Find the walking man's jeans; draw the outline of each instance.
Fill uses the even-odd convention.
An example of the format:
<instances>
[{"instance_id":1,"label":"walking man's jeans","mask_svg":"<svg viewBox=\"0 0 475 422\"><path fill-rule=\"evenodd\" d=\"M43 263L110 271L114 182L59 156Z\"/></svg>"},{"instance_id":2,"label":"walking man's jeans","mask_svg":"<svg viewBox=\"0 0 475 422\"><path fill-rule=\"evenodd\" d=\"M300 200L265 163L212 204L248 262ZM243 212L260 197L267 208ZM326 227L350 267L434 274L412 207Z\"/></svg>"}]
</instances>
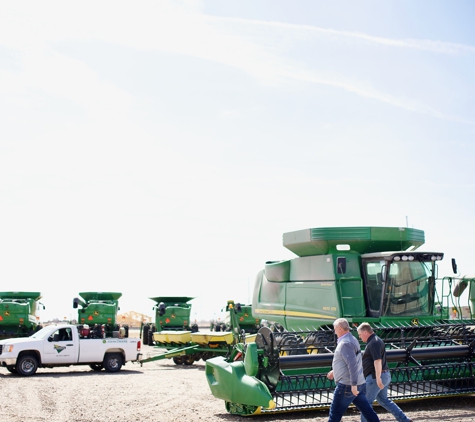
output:
<instances>
[{"instance_id":1,"label":"walking man's jeans","mask_svg":"<svg viewBox=\"0 0 475 422\"><path fill-rule=\"evenodd\" d=\"M333 398L330 409L328 422L340 422L345 412L351 403L352 403L358 408L361 413L365 415L367 421L372 422L379 422L379 418L372 408L368 401L365 393L366 389L366 385L364 384L358 386L359 394L356 396L351 393L351 386L338 383L335 389Z\"/></svg>"},{"instance_id":2,"label":"walking man's jeans","mask_svg":"<svg viewBox=\"0 0 475 422\"><path fill-rule=\"evenodd\" d=\"M388 391L388 387L391 381L391 375L389 371L381 373L381 378L384 388L380 390L377 384L375 379L370 374L366 379L366 394L368 402L372 404L375 400L384 408L394 416L398 422L407 422L410 420L398 406L391 400L387 396ZM367 420L362 414L361 418L361 422L367 422Z\"/></svg>"}]
</instances>

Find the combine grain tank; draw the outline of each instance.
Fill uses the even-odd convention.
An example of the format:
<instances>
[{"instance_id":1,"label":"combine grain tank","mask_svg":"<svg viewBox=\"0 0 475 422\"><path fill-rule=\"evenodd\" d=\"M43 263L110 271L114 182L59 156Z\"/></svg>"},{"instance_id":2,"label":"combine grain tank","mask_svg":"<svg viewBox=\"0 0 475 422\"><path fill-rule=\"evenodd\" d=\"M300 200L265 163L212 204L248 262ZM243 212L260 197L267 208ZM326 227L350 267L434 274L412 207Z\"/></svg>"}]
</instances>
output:
<instances>
[{"instance_id":1,"label":"combine grain tank","mask_svg":"<svg viewBox=\"0 0 475 422\"><path fill-rule=\"evenodd\" d=\"M29 336L42 327L39 324L39 317L37 314L38 307L42 305L44 310L44 305L39 302L41 296L41 292L0 292L0 339L19 337L25 337Z\"/></svg>"},{"instance_id":2,"label":"combine grain tank","mask_svg":"<svg viewBox=\"0 0 475 422\"><path fill-rule=\"evenodd\" d=\"M89 328L95 337L114 337L119 330L119 326L117 323L117 313L119 309L118 300L122 295L122 293L112 292L83 292L78 294L83 300L76 298L73 299L73 308L82 307L78 309L78 324L81 326L80 329L85 325ZM125 325L125 337L128 337L128 327ZM99 331L103 331L101 335Z\"/></svg>"},{"instance_id":3,"label":"combine grain tank","mask_svg":"<svg viewBox=\"0 0 475 422\"><path fill-rule=\"evenodd\" d=\"M312 228L284 234L283 244L298 256L291 260L266 262L264 270L257 275L253 295L253 316L276 322L275 329L260 328L255 343L244 346L239 359L218 357L206 361L206 375L213 395L225 401L226 408L230 413L244 415L270 412L293 411L326 407L331 403L334 384L325 377L330 368L336 341L332 325L336 318L345 317L349 322L357 339L356 327L362 322L369 322L377 334L386 342L392 377L389 396L394 400L466 394L475 392L474 364L475 322L472 318L455 320L450 318L448 310L456 308L462 316L460 301L462 291L469 287L468 297L472 300L475 279L470 277L438 277L437 263L443 259L443 253L418 250L424 242L424 232L416 229L383 227ZM451 263L456 274L455 260Z\"/></svg>"}]
</instances>

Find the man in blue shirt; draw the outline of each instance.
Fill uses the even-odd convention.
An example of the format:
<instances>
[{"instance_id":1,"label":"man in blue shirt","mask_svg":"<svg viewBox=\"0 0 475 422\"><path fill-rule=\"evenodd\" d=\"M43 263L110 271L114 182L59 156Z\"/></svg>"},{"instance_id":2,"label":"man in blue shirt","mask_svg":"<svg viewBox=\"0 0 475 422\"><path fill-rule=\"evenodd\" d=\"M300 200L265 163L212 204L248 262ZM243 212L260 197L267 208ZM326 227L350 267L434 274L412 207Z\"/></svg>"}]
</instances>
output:
<instances>
[{"instance_id":1,"label":"man in blue shirt","mask_svg":"<svg viewBox=\"0 0 475 422\"><path fill-rule=\"evenodd\" d=\"M367 399L371 405L376 398L378 403L395 417L398 422L412 422L396 404L387 397L388 387L391 381L391 375L388 368L386 357L385 344L374 332L370 324L366 322L364 322L358 326L357 331L360 338L366 345L362 360L363 368L363 372L366 382L366 391ZM361 422L366 422L365 418L362 414Z\"/></svg>"},{"instance_id":2,"label":"man in blue shirt","mask_svg":"<svg viewBox=\"0 0 475 422\"><path fill-rule=\"evenodd\" d=\"M335 333L338 338L336 347L333 358L332 369L326 376L331 380L335 380L336 385L329 413L329 422L340 422L345 412L351 403L356 406L369 422L379 422L379 418L372 408L366 397L366 386L363 374L362 357L360 346L358 341L350 332L350 328L348 322L345 318L339 318L333 322Z\"/></svg>"}]
</instances>

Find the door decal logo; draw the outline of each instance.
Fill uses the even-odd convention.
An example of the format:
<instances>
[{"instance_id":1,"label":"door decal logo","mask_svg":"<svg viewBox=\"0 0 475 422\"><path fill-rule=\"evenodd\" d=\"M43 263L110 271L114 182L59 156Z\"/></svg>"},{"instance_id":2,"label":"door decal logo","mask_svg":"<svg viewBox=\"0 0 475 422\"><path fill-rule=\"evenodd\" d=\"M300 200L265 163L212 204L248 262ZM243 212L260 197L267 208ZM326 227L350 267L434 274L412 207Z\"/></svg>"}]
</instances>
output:
<instances>
[{"instance_id":1,"label":"door decal logo","mask_svg":"<svg viewBox=\"0 0 475 422\"><path fill-rule=\"evenodd\" d=\"M54 349L59 353L61 353L64 349L65 351L66 347L58 345L54 345Z\"/></svg>"}]
</instances>

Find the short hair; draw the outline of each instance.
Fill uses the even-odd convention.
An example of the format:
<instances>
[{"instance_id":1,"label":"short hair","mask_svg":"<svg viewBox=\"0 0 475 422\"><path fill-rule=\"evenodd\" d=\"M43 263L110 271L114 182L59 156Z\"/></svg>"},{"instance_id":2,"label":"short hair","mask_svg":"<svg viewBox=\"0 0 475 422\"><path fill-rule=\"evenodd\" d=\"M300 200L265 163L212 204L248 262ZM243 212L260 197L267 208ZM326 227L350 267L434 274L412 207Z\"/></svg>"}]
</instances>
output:
<instances>
[{"instance_id":1,"label":"short hair","mask_svg":"<svg viewBox=\"0 0 475 422\"><path fill-rule=\"evenodd\" d=\"M360 324L357 329L358 332L363 331L367 332L367 333L371 334L374 332L370 324L366 322L364 322Z\"/></svg>"},{"instance_id":2,"label":"short hair","mask_svg":"<svg viewBox=\"0 0 475 422\"><path fill-rule=\"evenodd\" d=\"M333 324L334 327L338 326L344 330L345 331L349 331L350 329L350 327L348 321L344 318L339 318L335 320Z\"/></svg>"}]
</instances>

